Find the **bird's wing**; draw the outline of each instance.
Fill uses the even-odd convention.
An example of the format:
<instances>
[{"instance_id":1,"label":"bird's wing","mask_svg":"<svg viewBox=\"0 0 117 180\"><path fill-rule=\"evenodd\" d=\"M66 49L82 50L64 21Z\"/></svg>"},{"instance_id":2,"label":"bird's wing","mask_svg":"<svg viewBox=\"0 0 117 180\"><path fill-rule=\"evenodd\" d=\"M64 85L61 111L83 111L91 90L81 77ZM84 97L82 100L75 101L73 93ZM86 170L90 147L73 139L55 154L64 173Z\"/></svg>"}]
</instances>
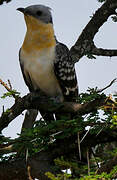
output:
<instances>
[{"instance_id":1,"label":"bird's wing","mask_svg":"<svg viewBox=\"0 0 117 180\"><path fill-rule=\"evenodd\" d=\"M70 55L69 50L66 45L57 42L56 47L56 58L54 62L54 70L57 78L61 87L65 100L70 101L75 101L78 96L78 87L77 80L76 76L75 67L71 60L71 56Z\"/></svg>"}]
</instances>

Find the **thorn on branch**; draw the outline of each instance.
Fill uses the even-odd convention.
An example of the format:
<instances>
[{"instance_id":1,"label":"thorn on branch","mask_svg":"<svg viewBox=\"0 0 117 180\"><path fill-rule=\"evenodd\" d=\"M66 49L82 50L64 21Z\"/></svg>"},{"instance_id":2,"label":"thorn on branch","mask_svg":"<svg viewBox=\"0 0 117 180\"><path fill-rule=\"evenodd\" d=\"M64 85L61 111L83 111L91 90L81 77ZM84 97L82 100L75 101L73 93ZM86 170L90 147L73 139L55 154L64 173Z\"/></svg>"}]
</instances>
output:
<instances>
[{"instance_id":1,"label":"thorn on branch","mask_svg":"<svg viewBox=\"0 0 117 180\"><path fill-rule=\"evenodd\" d=\"M13 90L12 87L10 80L8 78L8 84L10 88L10 90Z\"/></svg>"},{"instance_id":2,"label":"thorn on branch","mask_svg":"<svg viewBox=\"0 0 117 180\"><path fill-rule=\"evenodd\" d=\"M89 153L89 149L87 149L87 157L88 169L88 174L90 177L90 164Z\"/></svg>"},{"instance_id":3,"label":"thorn on branch","mask_svg":"<svg viewBox=\"0 0 117 180\"><path fill-rule=\"evenodd\" d=\"M89 132L91 128L91 126L86 132L84 136L82 138L80 142L81 144Z\"/></svg>"},{"instance_id":4,"label":"thorn on branch","mask_svg":"<svg viewBox=\"0 0 117 180\"><path fill-rule=\"evenodd\" d=\"M78 131L77 136L78 146L79 154L79 158L81 162L81 154L80 141L80 133Z\"/></svg>"}]
</instances>

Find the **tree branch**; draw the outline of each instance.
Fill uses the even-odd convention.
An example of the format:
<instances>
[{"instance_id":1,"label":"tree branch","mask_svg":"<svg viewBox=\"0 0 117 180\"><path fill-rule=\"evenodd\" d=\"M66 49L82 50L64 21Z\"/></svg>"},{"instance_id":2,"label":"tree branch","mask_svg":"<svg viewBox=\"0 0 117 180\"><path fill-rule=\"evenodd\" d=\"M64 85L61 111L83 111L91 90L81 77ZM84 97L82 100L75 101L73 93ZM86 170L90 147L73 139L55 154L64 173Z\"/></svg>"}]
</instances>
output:
<instances>
[{"instance_id":1,"label":"tree branch","mask_svg":"<svg viewBox=\"0 0 117 180\"><path fill-rule=\"evenodd\" d=\"M109 84L105 87L101 89L99 89L95 92L100 93L110 87L111 87L111 85L115 83L116 81L117 83L117 78L113 79L110 83L111 84Z\"/></svg>"},{"instance_id":2,"label":"tree branch","mask_svg":"<svg viewBox=\"0 0 117 180\"><path fill-rule=\"evenodd\" d=\"M38 114L38 110L32 109L28 110L27 111L25 114L25 117L22 125L21 134L23 131L23 129L30 128L34 127L33 126L33 122L34 123Z\"/></svg>"},{"instance_id":3,"label":"tree branch","mask_svg":"<svg viewBox=\"0 0 117 180\"><path fill-rule=\"evenodd\" d=\"M112 49L114 50L111 49L107 49L97 48L95 45L93 49L92 47L92 53L93 55L102 56L108 56L112 57L113 56L117 56L117 50Z\"/></svg>"},{"instance_id":4,"label":"tree branch","mask_svg":"<svg viewBox=\"0 0 117 180\"><path fill-rule=\"evenodd\" d=\"M105 104L106 104L106 98L102 98L96 99L95 100L84 104L80 104L73 102L67 102L59 103L55 104L51 99L46 96L43 96L37 93L30 93L22 98L18 98L14 105L9 109L1 115L0 120L0 131L1 131L6 127L10 124L9 123L19 115L26 109L35 109L53 113L58 112L66 113L67 112L79 115L83 115L95 110L101 106Z\"/></svg>"},{"instance_id":5,"label":"tree branch","mask_svg":"<svg viewBox=\"0 0 117 180\"><path fill-rule=\"evenodd\" d=\"M75 44L76 45L73 45L70 51L72 57L72 61L75 63L79 61L80 58L84 55L88 53L91 53L92 55L92 49L94 49L94 44L93 40L96 34L99 30L99 29L107 20L110 15L115 14L115 11L117 7L117 1L115 0L106 0L104 4L96 11L92 18L86 26L79 37ZM109 57L111 53L111 57L113 54L112 52L109 53ZM114 53L115 54L116 53L117 55L117 49ZM107 55L107 53L105 53L106 57ZM104 52L102 50L103 54L104 55Z\"/></svg>"}]
</instances>

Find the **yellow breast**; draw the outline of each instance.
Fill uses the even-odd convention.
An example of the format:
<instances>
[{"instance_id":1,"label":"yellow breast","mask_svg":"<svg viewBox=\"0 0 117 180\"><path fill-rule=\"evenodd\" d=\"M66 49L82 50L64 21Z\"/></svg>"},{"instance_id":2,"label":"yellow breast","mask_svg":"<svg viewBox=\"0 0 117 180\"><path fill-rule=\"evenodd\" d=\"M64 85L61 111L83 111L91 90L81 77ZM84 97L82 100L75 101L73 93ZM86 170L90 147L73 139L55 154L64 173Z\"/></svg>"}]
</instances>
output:
<instances>
[{"instance_id":1,"label":"yellow breast","mask_svg":"<svg viewBox=\"0 0 117 180\"><path fill-rule=\"evenodd\" d=\"M56 43L54 36L54 32L53 25L50 23L47 24L42 22L31 16L25 16L25 19L27 27L27 31L23 45L23 49L28 52L32 51L32 49L40 51L41 50L45 48L48 48L53 47L57 44Z\"/></svg>"}]
</instances>

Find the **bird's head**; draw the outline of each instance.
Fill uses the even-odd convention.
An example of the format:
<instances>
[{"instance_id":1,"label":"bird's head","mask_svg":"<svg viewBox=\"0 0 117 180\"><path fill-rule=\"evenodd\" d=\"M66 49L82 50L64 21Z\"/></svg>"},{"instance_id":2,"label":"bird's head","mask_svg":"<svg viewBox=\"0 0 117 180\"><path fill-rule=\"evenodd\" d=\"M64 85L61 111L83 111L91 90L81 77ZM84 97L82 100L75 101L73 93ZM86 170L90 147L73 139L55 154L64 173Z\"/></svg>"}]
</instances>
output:
<instances>
[{"instance_id":1,"label":"bird's head","mask_svg":"<svg viewBox=\"0 0 117 180\"><path fill-rule=\"evenodd\" d=\"M23 13L24 15L25 20L27 28L27 31L23 45L24 48L25 46L25 50L28 46L28 50L33 48L34 46L36 49L36 46L38 50L44 48L55 47L56 42L54 32L52 20L51 10L49 7L42 5L34 5L24 8L18 8L17 10Z\"/></svg>"},{"instance_id":2,"label":"bird's head","mask_svg":"<svg viewBox=\"0 0 117 180\"><path fill-rule=\"evenodd\" d=\"M49 7L42 5L31 5L33 6L29 6L25 8L18 8L17 10L23 13L24 15L27 26L27 27L31 25L32 26L37 26L41 24L42 25L52 24L52 20L51 9Z\"/></svg>"}]
</instances>

